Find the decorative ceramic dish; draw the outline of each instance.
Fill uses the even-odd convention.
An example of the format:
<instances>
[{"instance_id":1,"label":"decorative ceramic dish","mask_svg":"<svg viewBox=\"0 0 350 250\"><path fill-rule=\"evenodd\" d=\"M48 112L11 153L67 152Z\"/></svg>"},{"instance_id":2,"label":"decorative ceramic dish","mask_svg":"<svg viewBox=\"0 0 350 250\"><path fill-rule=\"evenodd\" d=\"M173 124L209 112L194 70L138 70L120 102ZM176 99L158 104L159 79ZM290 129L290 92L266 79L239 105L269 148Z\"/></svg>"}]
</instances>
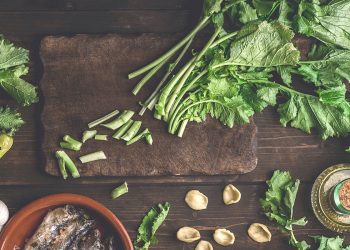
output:
<instances>
[{"instance_id":1,"label":"decorative ceramic dish","mask_svg":"<svg viewBox=\"0 0 350 250\"><path fill-rule=\"evenodd\" d=\"M332 205L332 203L330 200L330 195L332 191L334 186L343 181L350 178L350 164L339 164L330 167L323 171L317 178L314 183L311 194L311 201L313 210L318 220L326 227L331 230L338 232L346 233L350 232L350 215L337 212Z\"/></svg>"},{"instance_id":2,"label":"decorative ceramic dish","mask_svg":"<svg viewBox=\"0 0 350 250\"><path fill-rule=\"evenodd\" d=\"M105 227L117 238L118 244L124 250L134 250L133 246L127 231L119 220L111 211L101 204L94 200L85 196L74 194L63 193L63 194L50 195L39 199L27 205L13 216L0 234L0 250L19 249L24 245L26 239L28 239L34 232L42 221L43 217L47 214L47 212L57 207L69 204L85 209L95 217L98 222Z\"/></svg>"}]
</instances>

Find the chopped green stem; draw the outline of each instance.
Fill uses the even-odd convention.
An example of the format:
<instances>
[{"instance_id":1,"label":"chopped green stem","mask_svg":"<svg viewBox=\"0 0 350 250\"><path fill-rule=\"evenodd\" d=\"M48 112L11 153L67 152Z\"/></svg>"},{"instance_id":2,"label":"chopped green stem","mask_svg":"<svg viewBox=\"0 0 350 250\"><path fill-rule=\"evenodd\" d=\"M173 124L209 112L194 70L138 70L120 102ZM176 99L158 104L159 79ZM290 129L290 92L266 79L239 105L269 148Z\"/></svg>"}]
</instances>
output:
<instances>
[{"instance_id":1,"label":"chopped green stem","mask_svg":"<svg viewBox=\"0 0 350 250\"><path fill-rule=\"evenodd\" d=\"M74 150L80 150L82 145L83 144L79 141L75 139L68 135L65 135L63 138L64 141L70 144L71 144L72 148L74 148Z\"/></svg>"},{"instance_id":2,"label":"chopped green stem","mask_svg":"<svg viewBox=\"0 0 350 250\"><path fill-rule=\"evenodd\" d=\"M58 162L59 165L59 169L61 174L63 178L63 179L67 179L68 175L66 169L64 160L60 157L57 157L57 155L56 155Z\"/></svg>"},{"instance_id":3,"label":"chopped green stem","mask_svg":"<svg viewBox=\"0 0 350 250\"><path fill-rule=\"evenodd\" d=\"M130 145L136 142L142 138L143 138L148 134L150 133L149 129L146 128L146 129L142 131L142 132L135 136L131 139L128 141L127 141L126 145Z\"/></svg>"},{"instance_id":4,"label":"chopped green stem","mask_svg":"<svg viewBox=\"0 0 350 250\"><path fill-rule=\"evenodd\" d=\"M197 56L196 55L195 60L192 64L187 70L185 74L183 76L180 81L176 86L175 90L171 96L166 106L165 111L165 116L167 116L177 96L186 82L188 78L192 72L196 65L196 62L198 62L206 52L219 34L221 30L220 28L216 30L207 43Z\"/></svg>"},{"instance_id":5,"label":"chopped green stem","mask_svg":"<svg viewBox=\"0 0 350 250\"><path fill-rule=\"evenodd\" d=\"M183 120L180 127L177 135L181 138L182 137L184 132L189 120L188 119L184 119L186 120Z\"/></svg>"},{"instance_id":6,"label":"chopped green stem","mask_svg":"<svg viewBox=\"0 0 350 250\"><path fill-rule=\"evenodd\" d=\"M86 163L94 161L107 159L107 158L103 151L99 151L95 152L79 157L79 159L83 164Z\"/></svg>"},{"instance_id":7,"label":"chopped green stem","mask_svg":"<svg viewBox=\"0 0 350 250\"><path fill-rule=\"evenodd\" d=\"M67 149L75 151L78 151L82 148L80 147L79 147L73 144L71 144L67 142L60 142L60 147L63 149Z\"/></svg>"},{"instance_id":8,"label":"chopped green stem","mask_svg":"<svg viewBox=\"0 0 350 250\"><path fill-rule=\"evenodd\" d=\"M195 60L196 57L194 57L184 65L181 69L169 82L165 87L161 93L159 99L158 103L157 105L163 108L161 109L163 110L157 112L159 116L165 115L165 106L168 96L170 95L173 88L176 84L178 82Z\"/></svg>"},{"instance_id":9,"label":"chopped green stem","mask_svg":"<svg viewBox=\"0 0 350 250\"><path fill-rule=\"evenodd\" d=\"M132 92L135 95L137 95L142 88L152 77L153 76L158 72L160 68L164 66L164 64L171 58L169 57L167 58L156 66L151 70L148 73L148 74L143 77L138 83L135 87Z\"/></svg>"},{"instance_id":10,"label":"chopped green stem","mask_svg":"<svg viewBox=\"0 0 350 250\"><path fill-rule=\"evenodd\" d=\"M63 160L65 164L65 166L71 174L73 178L79 178L80 176L80 174L77 168L74 163L68 155L63 151L56 151L56 157Z\"/></svg>"},{"instance_id":11,"label":"chopped green stem","mask_svg":"<svg viewBox=\"0 0 350 250\"><path fill-rule=\"evenodd\" d=\"M124 135L120 138L126 141L129 141L130 140L136 135L140 128L142 123L141 121L134 121L132 125L128 130L125 135Z\"/></svg>"},{"instance_id":12,"label":"chopped green stem","mask_svg":"<svg viewBox=\"0 0 350 250\"><path fill-rule=\"evenodd\" d=\"M123 184L119 186L114 189L113 190L111 193L111 198L114 199L115 199L127 193L128 193L128 187L127 182L124 182Z\"/></svg>"},{"instance_id":13,"label":"chopped green stem","mask_svg":"<svg viewBox=\"0 0 350 250\"><path fill-rule=\"evenodd\" d=\"M196 35L198 31L202 29L207 25L209 24L209 21L210 17L204 17L190 33L177 44L167 52L157 59L147 65L136 71L131 73L127 76L131 79L140 75L155 67L157 65L173 55L181 48L191 39Z\"/></svg>"},{"instance_id":14,"label":"chopped green stem","mask_svg":"<svg viewBox=\"0 0 350 250\"><path fill-rule=\"evenodd\" d=\"M129 121L125 123L122 127L120 127L112 137L115 139L118 139L119 140L126 132L131 126L133 124L133 120L129 120Z\"/></svg>"},{"instance_id":15,"label":"chopped green stem","mask_svg":"<svg viewBox=\"0 0 350 250\"><path fill-rule=\"evenodd\" d=\"M227 34L224 36L220 38L214 42L213 43L209 48L214 48L223 42L227 40L232 38L232 37L236 36L238 32L234 32Z\"/></svg>"},{"instance_id":16,"label":"chopped green stem","mask_svg":"<svg viewBox=\"0 0 350 250\"><path fill-rule=\"evenodd\" d=\"M146 110L152 102L156 102L157 101L157 97L161 88L172 73L173 71L186 53L190 46L192 42L194 37L192 37L188 42L175 61L163 77L160 82L156 88L146 101L144 103L142 108L139 113L139 115L143 115Z\"/></svg>"},{"instance_id":17,"label":"chopped green stem","mask_svg":"<svg viewBox=\"0 0 350 250\"><path fill-rule=\"evenodd\" d=\"M123 125L128 121L131 119L134 114L134 112L133 111L125 110L119 117L112 121L106 124L102 124L102 126L106 127L112 130L116 130L117 129Z\"/></svg>"},{"instance_id":18,"label":"chopped green stem","mask_svg":"<svg viewBox=\"0 0 350 250\"><path fill-rule=\"evenodd\" d=\"M88 126L90 128L92 128L112 118L118 114L119 114L119 111L117 110L114 111L96 120L89 123Z\"/></svg>"},{"instance_id":19,"label":"chopped green stem","mask_svg":"<svg viewBox=\"0 0 350 250\"><path fill-rule=\"evenodd\" d=\"M150 132L146 134L145 137L146 142L150 145L154 144L153 143L153 140L152 135Z\"/></svg>"},{"instance_id":20,"label":"chopped green stem","mask_svg":"<svg viewBox=\"0 0 350 250\"><path fill-rule=\"evenodd\" d=\"M83 132L82 141L84 143L88 140L94 138L94 137L97 133L97 130L87 130Z\"/></svg>"},{"instance_id":21,"label":"chopped green stem","mask_svg":"<svg viewBox=\"0 0 350 250\"><path fill-rule=\"evenodd\" d=\"M99 134L95 135L94 139L97 140L104 141L108 141L108 136L106 135Z\"/></svg>"}]
</instances>

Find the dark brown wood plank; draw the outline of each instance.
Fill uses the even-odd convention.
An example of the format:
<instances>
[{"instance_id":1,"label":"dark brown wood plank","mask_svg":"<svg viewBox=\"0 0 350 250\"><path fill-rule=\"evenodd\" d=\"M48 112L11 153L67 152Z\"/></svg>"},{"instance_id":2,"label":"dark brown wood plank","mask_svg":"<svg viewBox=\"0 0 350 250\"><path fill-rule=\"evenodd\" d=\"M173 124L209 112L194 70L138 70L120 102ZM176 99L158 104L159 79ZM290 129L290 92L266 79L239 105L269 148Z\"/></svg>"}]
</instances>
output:
<instances>
[{"instance_id":1,"label":"dark brown wood plank","mask_svg":"<svg viewBox=\"0 0 350 250\"><path fill-rule=\"evenodd\" d=\"M69 0L2 0L0 3L0 12L7 11L42 11L65 10L69 11L76 10L80 11L85 10L92 10L94 11L124 9L128 10L132 9L134 10L151 9L155 10L178 9L192 8L196 6L201 6L202 2L201 0L194 0L190 1L182 0L146 0L148 1L140 0Z\"/></svg>"},{"instance_id":2,"label":"dark brown wood plank","mask_svg":"<svg viewBox=\"0 0 350 250\"><path fill-rule=\"evenodd\" d=\"M230 206L225 206L222 201L222 190L225 186L224 181L221 185L209 186L200 185L196 186L157 186L151 185L138 187L131 184L128 194L116 200L109 199L109 193L114 185L82 185L78 186L66 185L40 185L12 187L0 187L0 198L7 203L12 214L27 203L45 195L64 192L71 192L86 195L102 203L114 212L124 224L133 239L138 225L145 212L152 206L160 202L168 201L172 206L167 220L159 230L157 236L159 243L151 249L194 249L195 244L184 244L176 240L176 230L183 226L193 226L199 229L204 239L211 241L215 249L228 249L215 244L211 236L215 228L219 226L229 228L236 236L236 241L233 248L242 250L265 249L294 249L288 246L288 237L277 228L274 223L268 221L260 208L258 200L264 195L266 185L236 185L243 195L240 203ZM309 221L306 227L294 227L297 239L306 239L309 243L313 242L307 235L335 235L326 230L318 223L313 215L309 197L311 186L302 184L295 208L296 217L306 216ZM256 222L263 223L269 226L272 233L272 243L260 244L256 243L248 238L246 231L250 224ZM198 212L192 210L183 202L186 192L191 189L198 189L209 197L208 209Z\"/></svg>"},{"instance_id":3,"label":"dark brown wood plank","mask_svg":"<svg viewBox=\"0 0 350 250\"><path fill-rule=\"evenodd\" d=\"M56 34L88 33L90 34L95 33L99 34L113 32L131 33L154 32L177 32L186 29L190 22L190 16L192 13L186 10L170 10L156 11L148 10L122 11L112 10L110 11L79 11L71 12L57 11L47 12L43 11L17 12L5 12L0 14L0 29L2 34L9 35L33 35Z\"/></svg>"}]
</instances>

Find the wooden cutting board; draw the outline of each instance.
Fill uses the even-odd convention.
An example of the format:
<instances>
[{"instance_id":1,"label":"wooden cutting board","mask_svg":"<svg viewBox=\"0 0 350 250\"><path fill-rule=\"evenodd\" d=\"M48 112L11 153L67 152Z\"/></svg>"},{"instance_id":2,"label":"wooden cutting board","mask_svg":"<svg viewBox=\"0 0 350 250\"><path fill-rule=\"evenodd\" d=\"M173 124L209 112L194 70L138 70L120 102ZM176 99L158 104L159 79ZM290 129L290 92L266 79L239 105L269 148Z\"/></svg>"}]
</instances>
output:
<instances>
[{"instance_id":1,"label":"wooden cutting board","mask_svg":"<svg viewBox=\"0 0 350 250\"><path fill-rule=\"evenodd\" d=\"M43 64L44 72L41 82L41 88L44 98L44 107L42 113L42 121L44 132L42 147L45 158L45 172L54 175L58 175L58 168L54 154L63 135L68 134L77 138L81 138L81 134L87 127L87 123L115 109L123 110L128 109L138 111L139 107L138 102L145 99L150 93L157 82L158 77L135 97L130 93L138 79L128 80L127 74L158 56L178 40L179 36L167 35L143 34L138 36L134 35L121 36L117 35L94 36L88 35L78 35L71 37L47 37L42 40L41 47L41 56ZM167 133L166 124L153 118L151 112L147 112L143 117L137 116L133 118L143 120L143 126L149 128L153 134L154 144L150 146L143 142L128 146L110 137L108 142L91 140L84 144L81 152L65 151L73 158L80 170L82 176L124 176L201 175L243 174L252 171L257 165L256 147L257 141L256 135L257 129L253 121L249 124L230 129L223 126L218 122L210 119L202 124L192 123L188 126L182 139ZM103 149L109 159L82 165L78 161L78 156ZM99 132L111 135L112 131L99 127Z\"/></svg>"}]
</instances>

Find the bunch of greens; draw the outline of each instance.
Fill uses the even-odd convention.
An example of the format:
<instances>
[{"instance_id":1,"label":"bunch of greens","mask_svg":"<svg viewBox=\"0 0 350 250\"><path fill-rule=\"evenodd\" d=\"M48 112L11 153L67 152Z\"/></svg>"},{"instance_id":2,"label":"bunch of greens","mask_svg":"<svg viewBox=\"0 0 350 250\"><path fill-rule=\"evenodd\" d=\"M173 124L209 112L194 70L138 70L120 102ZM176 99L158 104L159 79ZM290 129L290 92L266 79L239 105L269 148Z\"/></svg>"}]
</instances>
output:
<instances>
[{"instance_id":1,"label":"bunch of greens","mask_svg":"<svg viewBox=\"0 0 350 250\"><path fill-rule=\"evenodd\" d=\"M330 137L347 135L350 131L350 104L346 98L347 89L343 81L349 81L350 55L346 42L349 38L346 11L350 9L350 0L319 2L315 0L280 0L276 1L244 0L217 1L205 0L202 16L197 26L180 42L157 60L130 74L129 79L148 72L136 86L132 93L136 94L154 74L174 57L173 61L156 89L142 105L141 114L147 109L155 109L155 118L162 119L168 123L168 131L181 137L189 121L204 122L209 115L227 126L248 123L255 112L260 112L268 106L277 106L282 126L290 125L309 133L313 130L317 130L323 139ZM178 64L189 49L194 37L209 23L214 27L213 34L201 50L194 52L192 57L179 68ZM305 60L301 60L300 51L292 44L296 32L319 39L313 45ZM313 91L306 93L299 91L292 82L292 75L299 75ZM282 101L277 104L278 96Z\"/></svg>"},{"instance_id":2,"label":"bunch of greens","mask_svg":"<svg viewBox=\"0 0 350 250\"><path fill-rule=\"evenodd\" d=\"M22 48L16 47L10 42L0 35L0 87L3 89L21 105L23 106L27 106L38 101L38 98L35 87L21 78L23 75L27 74L28 70L27 64L28 62L28 51ZM13 135L20 127L24 123L19 113L14 109L7 107L0 107L0 158L13 146Z\"/></svg>"},{"instance_id":3,"label":"bunch of greens","mask_svg":"<svg viewBox=\"0 0 350 250\"><path fill-rule=\"evenodd\" d=\"M268 188L264 198L259 201L267 217L271 220L276 222L279 226L283 232L289 233L290 237L290 244L295 247L299 250L307 250L310 246L304 241L298 241L295 237L293 230L293 226L304 226L307 222L304 217L297 219L293 218L293 210L299 186L300 182L298 179L293 179L289 172L279 171L281 170L276 170L273 174L272 178L267 182Z\"/></svg>"},{"instance_id":4,"label":"bunch of greens","mask_svg":"<svg viewBox=\"0 0 350 250\"><path fill-rule=\"evenodd\" d=\"M319 244L319 248L318 246L317 250L350 250L350 246L344 247L343 248L343 243L344 239L343 239L338 236L335 238L330 238L323 236L315 236L311 237L314 238L315 242Z\"/></svg>"},{"instance_id":5,"label":"bunch of greens","mask_svg":"<svg viewBox=\"0 0 350 250\"><path fill-rule=\"evenodd\" d=\"M138 234L136 240L134 244L136 250L148 250L148 249L151 244L156 244L157 242L157 238L156 240L155 234L158 229L167 217L170 208L170 204L167 202L163 203L165 204L158 204L158 209L156 208L152 208L143 219L138 229Z\"/></svg>"}]
</instances>

